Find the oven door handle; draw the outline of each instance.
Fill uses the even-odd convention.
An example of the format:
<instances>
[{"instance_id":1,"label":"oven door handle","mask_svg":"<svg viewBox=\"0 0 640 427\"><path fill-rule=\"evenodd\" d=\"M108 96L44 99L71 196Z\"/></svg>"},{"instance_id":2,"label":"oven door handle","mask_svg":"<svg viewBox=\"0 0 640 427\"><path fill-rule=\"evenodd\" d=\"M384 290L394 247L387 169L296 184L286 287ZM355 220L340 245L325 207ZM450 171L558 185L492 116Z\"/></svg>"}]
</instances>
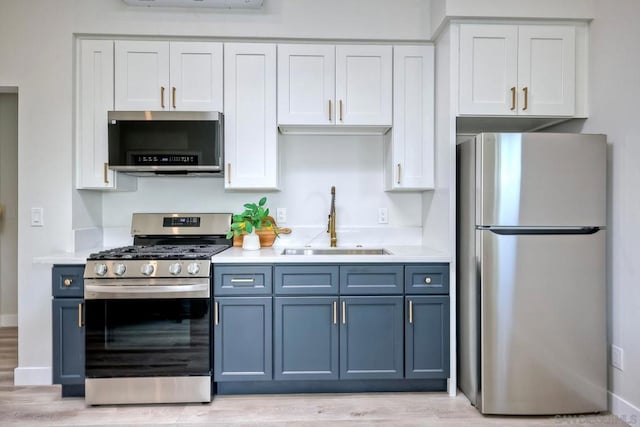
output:
<instances>
[{"instance_id":1,"label":"oven door handle","mask_svg":"<svg viewBox=\"0 0 640 427\"><path fill-rule=\"evenodd\" d=\"M208 283L181 285L150 285L146 286L134 285L99 285L87 284L85 280L84 293L85 300L104 299L168 299L191 298L210 298L210 287Z\"/></svg>"}]
</instances>

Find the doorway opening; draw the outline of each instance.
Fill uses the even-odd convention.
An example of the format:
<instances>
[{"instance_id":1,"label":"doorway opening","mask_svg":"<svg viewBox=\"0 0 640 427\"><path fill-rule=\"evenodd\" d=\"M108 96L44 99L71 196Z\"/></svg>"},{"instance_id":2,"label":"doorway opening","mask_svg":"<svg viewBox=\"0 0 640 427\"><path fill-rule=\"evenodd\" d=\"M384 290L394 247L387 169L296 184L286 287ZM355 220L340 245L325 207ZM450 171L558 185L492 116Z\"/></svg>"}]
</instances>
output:
<instances>
[{"instance_id":1,"label":"doorway opening","mask_svg":"<svg viewBox=\"0 0 640 427\"><path fill-rule=\"evenodd\" d=\"M18 305L17 259L18 251L18 114L18 95L17 88L8 88L0 87L0 327L17 327L18 321L17 309Z\"/></svg>"}]
</instances>

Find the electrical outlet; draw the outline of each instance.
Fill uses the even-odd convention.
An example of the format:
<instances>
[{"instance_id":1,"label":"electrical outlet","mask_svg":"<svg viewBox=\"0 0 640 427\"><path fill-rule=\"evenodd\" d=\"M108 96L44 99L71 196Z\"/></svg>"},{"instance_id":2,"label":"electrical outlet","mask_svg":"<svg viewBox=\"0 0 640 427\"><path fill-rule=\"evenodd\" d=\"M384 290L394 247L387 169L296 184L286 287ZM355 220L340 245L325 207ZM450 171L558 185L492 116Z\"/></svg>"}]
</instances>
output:
<instances>
[{"instance_id":1,"label":"electrical outlet","mask_svg":"<svg viewBox=\"0 0 640 427\"><path fill-rule=\"evenodd\" d=\"M287 213L286 208L277 208L276 211L276 223L279 225L283 224L287 222Z\"/></svg>"},{"instance_id":2,"label":"electrical outlet","mask_svg":"<svg viewBox=\"0 0 640 427\"><path fill-rule=\"evenodd\" d=\"M622 371L623 369L623 355L624 357L623 349L617 346L613 345L611 347L611 364L613 367L618 369Z\"/></svg>"},{"instance_id":3,"label":"electrical outlet","mask_svg":"<svg viewBox=\"0 0 640 427\"><path fill-rule=\"evenodd\" d=\"M388 224L389 220L388 215L388 209L386 208L379 208L378 213L378 223L383 224Z\"/></svg>"},{"instance_id":4,"label":"electrical outlet","mask_svg":"<svg viewBox=\"0 0 640 427\"><path fill-rule=\"evenodd\" d=\"M31 209L31 218L30 225L33 227L42 227L43 225L43 208L39 207L34 207L32 208Z\"/></svg>"}]
</instances>

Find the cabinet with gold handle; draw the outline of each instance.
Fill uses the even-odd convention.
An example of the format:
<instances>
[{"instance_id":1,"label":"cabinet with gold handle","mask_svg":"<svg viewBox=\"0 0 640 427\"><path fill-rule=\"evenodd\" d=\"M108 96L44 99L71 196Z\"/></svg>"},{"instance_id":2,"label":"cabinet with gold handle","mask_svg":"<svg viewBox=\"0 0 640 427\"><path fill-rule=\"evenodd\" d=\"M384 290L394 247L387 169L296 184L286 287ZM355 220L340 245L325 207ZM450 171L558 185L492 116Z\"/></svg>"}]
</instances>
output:
<instances>
[{"instance_id":1,"label":"cabinet with gold handle","mask_svg":"<svg viewBox=\"0 0 640 427\"><path fill-rule=\"evenodd\" d=\"M515 111L516 107L516 87L514 86L515 87L511 87L510 92L511 90L511 106L510 110L513 111Z\"/></svg>"}]
</instances>

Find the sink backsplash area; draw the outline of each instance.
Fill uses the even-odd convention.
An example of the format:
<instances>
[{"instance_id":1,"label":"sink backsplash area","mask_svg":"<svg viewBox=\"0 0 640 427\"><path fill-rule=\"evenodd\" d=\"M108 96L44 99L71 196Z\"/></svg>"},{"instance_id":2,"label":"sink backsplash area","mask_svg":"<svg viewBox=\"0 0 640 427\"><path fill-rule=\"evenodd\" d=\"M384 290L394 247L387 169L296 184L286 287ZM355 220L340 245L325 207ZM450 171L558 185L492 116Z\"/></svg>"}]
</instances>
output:
<instances>
[{"instance_id":1,"label":"sink backsplash area","mask_svg":"<svg viewBox=\"0 0 640 427\"><path fill-rule=\"evenodd\" d=\"M391 246L397 245L410 246L422 244L422 227L397 227L393 228L385 227L355 227L343 228L337 227L338 247L347 248L363 247L365 248ZM274 247L295 247L324 248L329 247L330 242L326 227L294 227L290 235L281 235L274 243Z\"/></svg>"}]
</instances>

